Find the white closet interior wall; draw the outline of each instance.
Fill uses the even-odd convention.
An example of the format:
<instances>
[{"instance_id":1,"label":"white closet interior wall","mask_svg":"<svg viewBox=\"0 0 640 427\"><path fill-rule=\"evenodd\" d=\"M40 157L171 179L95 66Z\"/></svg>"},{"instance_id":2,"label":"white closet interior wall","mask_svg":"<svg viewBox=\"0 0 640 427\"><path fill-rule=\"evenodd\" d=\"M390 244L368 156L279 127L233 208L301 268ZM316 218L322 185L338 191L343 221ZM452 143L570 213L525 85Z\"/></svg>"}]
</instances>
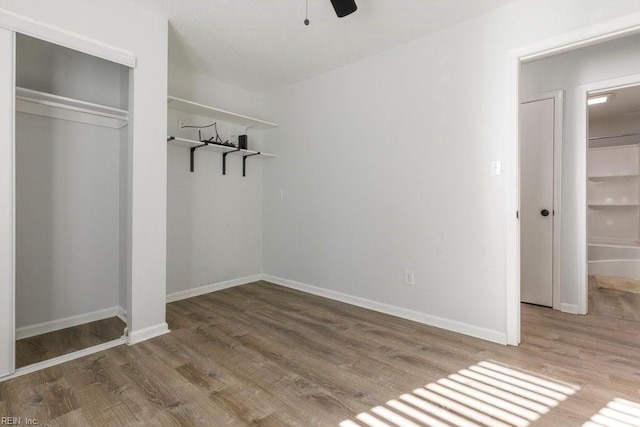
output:
<instances>
[{"instance_id":1,"label":"white closet interior wall","mask_svg":"<svg viewBox=\"0 0 640 427\"><path fill-rule=\"evenodd\" d=\"M49 324L54 331L55 325L71 317L86 318L110 317L125 310L128 264L128 172L129 146L126 126L118 129L18 112L16 118L16 325L20 339L20 331L41 324ZM25 36L18 36L16 47L16 85L20 87L122 109L128 109L129 69L111 62Z\"/></svg>"},{"instance_id":2,"label":"white closet interior wall","mask_svg":"<svg viewBox=\"0 0 640 427\"><path fill-rule=\"evenodd\" d=\"M129 142L129 131L128 126L123 126L119 131L119 200L119 302L118 309L123 320L127 315L129 308L127 303L128 299L128 289L131 289L131 227L132 219L131 215L132 195L130 180L132 165L130 161L133 157L132 146ZM129 110L128 102L133 84L131 77L130 69L120 66L120 108Z\"/></svg>"},{"instance_id":3,"label":"white closet interior wall","mask_svg":"<svg viewBox=\"0 0 640 427\"><path fill-rule=\"evenodd\" d=\"M640 180L637 176L640 172L638 161L640 153L640 136L632 134L640 132L640 113L626 113L612 116L593 118L589 120L589 136L594 137L621 135L631 135L626 137L590 140L588 176L620 176L620 179L597 180L588 184L588 199L590 204L615 205L631 205L640 203ZM628 208L608 209L592 211L589 216L589 240L607 241L611 240L623 242L636 246L640 238L640 219L637 207L629 206Z\"/></svg>"},{"instance_id":4,"label":"white closet interior wall","mask_svg":"<svg viewBox=\"0 0 640 427\"><path fill-rule=\"evenodd\" d=\"M602 136L621 135L636 133L640 132L640 112L635 112L600 118L590 118L589 123L589 136L594 137ZM636 135L632 135L627 137L596 140L590 141L589 148L599 148L611 146L629 145L640 143L640 136Z\"/></svg>"}]
</instances>

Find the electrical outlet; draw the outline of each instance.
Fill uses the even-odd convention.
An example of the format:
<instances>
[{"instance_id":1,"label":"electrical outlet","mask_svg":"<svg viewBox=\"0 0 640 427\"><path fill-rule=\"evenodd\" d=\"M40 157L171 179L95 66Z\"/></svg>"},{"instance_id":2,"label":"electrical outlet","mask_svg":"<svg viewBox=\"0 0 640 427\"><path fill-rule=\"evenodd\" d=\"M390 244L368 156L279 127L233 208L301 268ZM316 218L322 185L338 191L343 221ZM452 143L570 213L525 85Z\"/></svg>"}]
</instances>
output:
<instances>
[{"instance_id":1,"label":"electrical outlet","mask_svg":"<svg viewBox=\"0 0 640 427\"><path fill-rule=\"evenodd\" d=\"M278 194L278 198L279 200L283 200L284 198L284 190L280 189Z\"/></svg>"},{"instance_id":2,"label":"electrical outlet","mask_svg":"<svg viewBox=\"0 0 640 427\"><path fill-rule=\"evenodd\" d=\"M404 279L405 285L412 286L415 284L415 275L414 271L409 270L405 270L404 273Z\"/></svg>"}]
</instances>

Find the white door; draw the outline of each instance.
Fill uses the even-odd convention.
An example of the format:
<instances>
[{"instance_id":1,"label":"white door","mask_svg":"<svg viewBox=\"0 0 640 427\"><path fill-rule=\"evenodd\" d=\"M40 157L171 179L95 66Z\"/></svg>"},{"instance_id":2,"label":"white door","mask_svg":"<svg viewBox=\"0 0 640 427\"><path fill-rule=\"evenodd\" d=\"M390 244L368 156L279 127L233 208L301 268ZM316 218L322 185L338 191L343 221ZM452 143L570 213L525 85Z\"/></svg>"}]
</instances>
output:
<instances>
[{"instance_id":1,"label":"white door","mask_svg":"<svg viewBox=\"0 0 640 427\"><path fill-rule=\"evenodd\" d=\"M555 100L551 98L521 104L520 115L520 150L521 190L520 213L521 235L521 301L551 307L553 303L553 260L554 164L554 108Z\"/></svg>"},{"instance_id":2,"label":"white door","mask_svg":"<svg viewBox=\"0 0 640 427\"><path fill-rule=\"evenodd\" d=\"M0 377L13 373L14 367L14 262L13 258L14 250L14 240L13 223L14 211L13 154L14 140L13 136L14 110L14 33L10 31L0 28Z\"/></svg>"}]
</instances>

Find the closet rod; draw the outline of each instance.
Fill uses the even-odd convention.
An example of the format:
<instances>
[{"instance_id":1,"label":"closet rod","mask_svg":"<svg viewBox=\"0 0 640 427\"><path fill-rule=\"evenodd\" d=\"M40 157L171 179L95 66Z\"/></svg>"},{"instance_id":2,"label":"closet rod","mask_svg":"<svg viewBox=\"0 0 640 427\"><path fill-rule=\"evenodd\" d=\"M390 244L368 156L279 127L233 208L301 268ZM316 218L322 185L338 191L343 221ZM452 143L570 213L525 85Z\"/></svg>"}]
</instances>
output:
<instances>
[{"instance_id":1,"label":"closet rod","mask_svg":"<svg viewBox=\"0 0 640 427\"><path fill-rule=\"evenodd\" d=\"M589 137L588 140L597 140L608 139L624 137L636 136L640 136L640 132L636 132L632 133L624 134L607 136L593 137Z\"/></svg>"}]
</instances>

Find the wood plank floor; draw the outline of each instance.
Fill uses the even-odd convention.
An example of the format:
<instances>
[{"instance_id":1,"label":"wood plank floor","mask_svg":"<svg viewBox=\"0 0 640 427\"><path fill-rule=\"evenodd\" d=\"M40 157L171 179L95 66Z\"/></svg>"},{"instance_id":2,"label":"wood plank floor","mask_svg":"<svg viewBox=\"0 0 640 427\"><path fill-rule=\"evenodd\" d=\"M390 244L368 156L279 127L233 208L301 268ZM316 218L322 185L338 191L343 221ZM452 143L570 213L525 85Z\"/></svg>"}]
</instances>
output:
<instances>
[{"instance_id":1,"label":"wood plank floor","mask_svg":"<svg viewBox=\"0 0 640 427\"><path fill-rule=\"evenodd\" d=\"M523 342L520 347L506 347L262 282L258 282L169 304L166 313L172 333L136 345L121 346L52 368L0 383L0 416L31 417L54 426L198 425L203 426L250 425L278 426L457 425L579 426L594 417L594 426L603 426L604 417L632 417L639 412L632 402L640 402L640 333L638 323L592 315L574 316L539 307L522 306Z\"/></svg>"},{"instance_id":2,"label":"wood plank floor","mask_svg":"<svg viewBox=\"0 0 640 427\"><path fill-rule=\"evenodd\" d=\"M588 281L588 294L589 312L606 316L616 317L636 321L640 321L640 294L608 289L598 289L594 276L589 276Z\"/></svg>"},{"instance_id":3,"label":"wood plank floor","mask_svg":"<svg viewBox=\"0 0 640 427\"><path fill-rule=\"evenodd\" d=\"M113 317L92 322L16 341L16 368L19 368L101 344L117 339L123 336L126 324L117 317Z\"/></svg>"}]
</instances>

